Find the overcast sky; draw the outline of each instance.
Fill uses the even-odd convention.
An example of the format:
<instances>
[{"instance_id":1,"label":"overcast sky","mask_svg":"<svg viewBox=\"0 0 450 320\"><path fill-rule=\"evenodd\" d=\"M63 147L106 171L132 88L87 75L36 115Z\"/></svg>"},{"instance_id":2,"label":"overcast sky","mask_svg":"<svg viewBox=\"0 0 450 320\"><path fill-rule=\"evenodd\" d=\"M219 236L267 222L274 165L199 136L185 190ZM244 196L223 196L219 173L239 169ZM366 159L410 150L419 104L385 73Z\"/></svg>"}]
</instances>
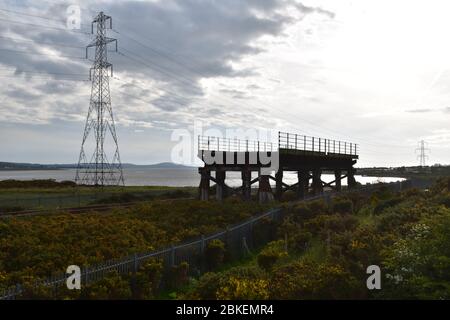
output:
<instances>
[{"instance_id":1,"label":"overcast sky","mask_svg":"<svg viewBox=\"0 0 450 320\"><path fill-rule=\"evenodd\" d=\"M108 35L118 39L120 53L109 53L109 60L114 66L115 78L111 80L111 92L122 162L143 164L170 161L172 147L171 136L174 129L191 129L194 121L203 121L205 128L271 129L357 142L361 150L360 166L417 165L415 149L422 138L430 144L430 163L450 163L450 43L448 39L450 2L446 1L328 0L228 0L94 1L0 0L0 161L51 163L77 163L90 94L90 84L87 80L91 61L83 59L86 45L93 39L89 34L92 17L100 10L113 17L113 28ZM82 14L81 31L67 31L67 9L70 4L79 4Z\"/></svg>"}]
</instances>

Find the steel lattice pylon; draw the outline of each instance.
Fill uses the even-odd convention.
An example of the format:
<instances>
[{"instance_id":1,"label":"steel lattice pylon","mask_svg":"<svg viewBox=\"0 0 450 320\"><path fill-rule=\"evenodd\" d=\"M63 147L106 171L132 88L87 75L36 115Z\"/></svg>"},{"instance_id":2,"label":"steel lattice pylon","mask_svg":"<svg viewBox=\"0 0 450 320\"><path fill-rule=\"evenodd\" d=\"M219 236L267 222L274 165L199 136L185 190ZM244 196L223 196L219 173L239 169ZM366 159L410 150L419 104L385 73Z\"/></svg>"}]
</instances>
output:
<instances>
[{"instance_id":1,"label":"steel lattice pylon","mask_svg":"<svg viewBox=\"0 0 450 320\"><path fill-rule=\"evenodd\" d=\"M97 31L95 39L86 49L86 58L88 55L88 48L95 47L95 61L93 66L90 71L90 76L92 84L90 104L85 127L75 181L79 184L85 185L106 186L111 186L124 185L124 180L118 145L118 142L111 103L109 82L110 72L112 77L112 65L107 60L108 44L115 43L117 52L117 40L106 36L107 23L109 23L109 28L112 28L112 18L101 12L94 18L92 25L92 33L94 33L94 25L96 25ZM108 146L112 151L105 150L105 138L110 136L112 140ZM87 151L90 142L92 150L93 149L92 153ZM113 156L108 161L108 153Z\"/></svg>"}]
</instances>

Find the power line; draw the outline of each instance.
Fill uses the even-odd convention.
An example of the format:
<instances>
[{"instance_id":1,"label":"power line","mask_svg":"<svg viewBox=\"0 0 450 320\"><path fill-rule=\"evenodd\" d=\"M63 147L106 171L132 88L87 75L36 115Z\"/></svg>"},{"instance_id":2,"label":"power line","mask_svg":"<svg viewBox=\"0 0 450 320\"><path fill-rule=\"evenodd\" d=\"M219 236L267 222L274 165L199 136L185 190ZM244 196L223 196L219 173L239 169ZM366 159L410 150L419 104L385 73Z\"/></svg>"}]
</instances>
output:
<instances>
[{"instance_id":1,"label":"power line","mask_svg":"<svg viewBox=\"0 0 450 320\"><path fill-rule=\"evenodd\" d=\"M7 70L17 72L18 74L23 73L29 73L44 74L55 75L74 76L82 76L87 77L87 74L75 73L63 73L53 72L41 71L27 70L23 70L17 67L14 68L16 69L11 70L11 68L0 68L0 70Z\"/></svg>"},{"instance_id":2,"label":"power line","mask_svg":"<svg viewBox=\"0 0 450 320\"><path fill-rule=\"evenodd\" d=\"M25 22L12 20L8 19L0 18L1 21L5 21L6 22L19 24L31 26L41 28L51 29L60 31L71 32L80 34L84 35L88 35L92 34L89 32L76 30L65 28L67 29L57 27L49 26L45 26L37 24L31 23L27 23Z\"/></svg>"},{"instance_id":3,"label":"power line","mask_svg":"<svg viewBox=\"0 0 450 320\"><path fill-rule=\"evenodd\" d=\"M81 57L66 55L51 54L45 53L32 52L28 51L19 50L3 48L0 48L1 51L6 51L23 54L37 55L44 56L50 56L62 58L67 58L76 59L85 60L85 57Z\"/></svg>"},{"instance_id":4,"label":"power line","mask_svg":"<svg viewBox=\"0 0 450 320\"><path fill-rule=\"evenodd\" d=\"M8 12L11 13L28 17L31 17L43 19L50 21L53 21L61 23L65 22L63 20L51 18L39 15L32 14L28 13L11 10L10 9L0 8L0 11Z\"/></svg>"},{"instance_id":5,"label":"power line","mask_svg":"<svg viewBox=\"0 0 450 320\"><path fill-rule=\"evenodd\" d=\"M195 74L199 75L202 77L210 78L211 77L205 74L200 71L195 70L171 57L167 54L164 53L159 50L155 49L131 36L113 29L112 31L120 35L122 35L157 54L158 55L179 65L190 71ZM371 142L358 138L353 138L366 144L371 145L376 147L381 146L395 148L409 148L408 146L394 145L388 145L383 142L375 143ZM324 127L320 126L313 122L306 119L302 119L302 121L307 123L312 126L324 131L328 132L333 135L337 135L343 137L342 134ZM262 102L259 103L269 108L272 107ZM182 77L190 82L194 79L189 79ZM129 50L125 50L132 54L137 55ZM166 72L162 72L166 75L171 76ZM146 65L153 69L154 67ZM238 105L234 102L231 102L235 105ZM145 58L140 57L141 59Z\"/></svg>"},{"instance_id":6,"label":"power line","mask_svg":"<svg viewBox=\"0 0 450 320\"><path fill-rule=\"evenodd\" d=\"M64 43L54 42L44 42L39 40L27 39L16 38L14 37L0 36L0 38L10 40L23 42L27 42L40 44L54 46L67 47L72 48L76 48L83 49L86 47L82 46L76 46Z\"/></svg>"},{"instance_id":7,"label":"power line","mask_svg":"<svg viewBox=\"0 0 450 320\"><path fill-rule=\"evenodd\" d=\"M40 76L33 76L33 79L49 80L74 81L86 82L90 80L87 79L64 78L46 77ZM20 76L18 75L0 75L0 77L5 78L17 78Z\"/></svg>"}]
</instances>

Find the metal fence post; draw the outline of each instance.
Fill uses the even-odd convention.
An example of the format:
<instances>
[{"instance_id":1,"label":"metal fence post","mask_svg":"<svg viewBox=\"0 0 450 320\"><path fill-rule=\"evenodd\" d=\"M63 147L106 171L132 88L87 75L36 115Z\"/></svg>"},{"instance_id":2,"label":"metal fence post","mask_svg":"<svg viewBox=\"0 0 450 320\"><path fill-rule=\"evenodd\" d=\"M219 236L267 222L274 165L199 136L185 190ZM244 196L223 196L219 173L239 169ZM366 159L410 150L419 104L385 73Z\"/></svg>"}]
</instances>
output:
<instances>
[{"instance_id":1,"label":"metal fence post","mask_svg":"<svg viewBox=\"0 0 450 320\"><path fill-rule=\"evenodd\" d=\"M88 276L88 270L89 268L87 266L84 268L85 272L84 276L85 280L84 278L85 282L85 286L89 285L88 284L89 277Z\"/></svg>"},{"instance_id":2,"label":"metal fence post","mask_svg":"<svg viewBox=\"0 0 450 320\"><path fill-rule=\"evenodd\" d=\"M171 256L170 257L170 262L171 266L175 266L175 246L172 246L171 249L171 253L170 251Z\"/></svg>"},{"instance_id":3,"label":"metal fence post","mask_svg":"<svg viewBox=\"0 0 450 320\"><path fill-rule=\"evenodd\" d=\"M205 238L203 234L201 237L201 253L203 254L205 250L206 247Z\"/></svg>"}]
</instances>

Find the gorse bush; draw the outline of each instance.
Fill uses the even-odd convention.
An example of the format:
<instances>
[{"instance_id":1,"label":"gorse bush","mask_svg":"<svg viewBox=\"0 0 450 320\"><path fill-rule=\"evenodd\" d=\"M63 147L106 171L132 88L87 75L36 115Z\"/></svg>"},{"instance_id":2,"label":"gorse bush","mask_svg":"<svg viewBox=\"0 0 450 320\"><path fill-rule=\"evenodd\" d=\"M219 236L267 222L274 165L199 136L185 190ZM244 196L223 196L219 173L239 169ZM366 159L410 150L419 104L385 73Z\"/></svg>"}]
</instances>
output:
<instances>
[{"instance_id":1,"label":"gorse bush","mask_svg":"<svg viewBox=\"0 0 450 320\"><path fill-rule=\"evenodd\" d=\"M216 298L220 300L261 300L269 298L268 281L263 279L256 279L238 278L231 276L224 282L222 284L216 293Z\"/></svg>"},{"instance_id":2,"label":"gorse bush","mask_svg":"<svg viewBox=\"0 0 450 320\"><path fill-rule=\"evenodd\" d=\"M371 195L358 195L354 193L335 199L330 207L323 201L285 206L286 213L283 221L275 224L277 240L264 247L250 264L255 271L246 275L239 271L242 267L203 276L192 288L196 298L203 299L257 299L267 297L273 299L450 299L450 210L448 206L450 179L442 179L428 192L413 190L395 193L386 188L382 188ZM382 273L382 291L369 291L366 286L367 277L366 268L372 265L380 266ZM282 247L287 244L287 254Z\"/></svg>"},{"instance_id":3,"label":"gorse bush","mask_svg":"<svg viewBox=\"0 0 450 320\"><path fill-rule=\"evenodd\" d=\"M353 202L350 200L344 199L340 199L333 202L332 209L334 213L345 214L352 214L353 212Z\"/></svg>"},{"instance_id":4,"label":"gorse bush","mask_svg":"<svg viewBox=\"0 0 450 320\"><path fill-rule=\"evenodd\" d=\"M279 259L287 255L287 252L284 250L286 245L284 240L280 240L278 241L269 243L259 254L257 257L257 262L259 266L263 269L268 271L272 269L272 268Z\"/></svg>"},{"instance_id":5,"label":"gorse bush","mask_svg":"<svg viewBox=\"0 0 450 320\"><path fill-rule=\"evenodd\" d=\"M328 263L317 263L305 260L306 261L296 261L285 265L275 270L270 279L270 285L269 289L271 298L276 299L344 299L353 298L360 288L356 279L349 274L346 270L339 265Z\"/></svg>"},{"instance_id":6,"label":"gorse bush","mask_svg":"<svg viewBox=\"0 0 450 320\"><path fill-rule=\"evenodd\" d=\"M205 257L207 264L208 268L211 270L218 268L219 266L223 264L225 256L226 248L225 250L225 245L221 240L215 239L211 241L210 241L207 246L205 252Z\"/></svg>"},{"instance_id":7,"label":"gorse bush","mask_svg":"<svg viewBox=\"0 0 450 320\"><path fill-rule=\"evenodd\" d=\"M150 203L137 205L131 208L99 213L41 215L0 220L0 287L9 287L21 282L27 276L44 279L55 273L63 273L69 265L89 266L113 259L120 259L135 253L147 253L178 242L198 238L224 229L228 226L242 221L268 209L257 204L237 201L230 202L225 201L221 207L213 203L190 200L178 200L176 201L157 201Z\"/></svg>"}]
</instances>

